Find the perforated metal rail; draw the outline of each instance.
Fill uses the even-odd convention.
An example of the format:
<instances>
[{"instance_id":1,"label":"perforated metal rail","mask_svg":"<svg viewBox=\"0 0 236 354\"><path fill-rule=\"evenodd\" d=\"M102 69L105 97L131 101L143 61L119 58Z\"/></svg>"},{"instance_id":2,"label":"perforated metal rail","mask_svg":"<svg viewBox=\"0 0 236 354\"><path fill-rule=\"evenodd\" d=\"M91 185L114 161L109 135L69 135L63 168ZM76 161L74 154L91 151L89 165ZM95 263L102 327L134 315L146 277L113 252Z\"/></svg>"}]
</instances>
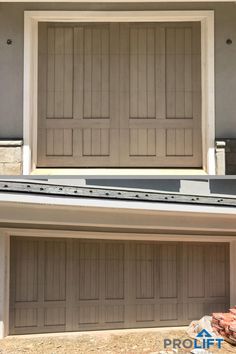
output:
<instances>
[{"instance_id":1,"label":"perforated metal rail","mask_svg":"<svg viewBox=\"0 0 236 354\"><path fill-rule=\"evenodd\" d=\"M69 197L110 199L115 200L137 201L175 203L208 205L223 206L236 207L236 198L209 196L201 196L172 193L153 192L142 190L133 190L117 189L115 188L111 189L91 187L72 186L64 185L59 185L43 183L24 182L5 180L0 180L0 192L44 195L53 196L65 196Z\"/></svg>"}]
</instances>

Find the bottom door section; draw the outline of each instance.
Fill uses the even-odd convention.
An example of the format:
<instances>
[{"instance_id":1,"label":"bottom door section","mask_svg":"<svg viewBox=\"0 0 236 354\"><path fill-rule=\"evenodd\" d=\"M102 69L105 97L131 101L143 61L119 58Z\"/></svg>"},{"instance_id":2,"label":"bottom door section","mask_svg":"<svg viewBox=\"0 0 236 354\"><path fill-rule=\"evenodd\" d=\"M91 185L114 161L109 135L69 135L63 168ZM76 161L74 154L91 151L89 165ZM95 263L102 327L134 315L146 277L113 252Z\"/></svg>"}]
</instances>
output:
<instances>
[{"instance_id":1,"label":"bottom door section","mask_svg":"<svg viewBox=\"0 0 236 354\"><path fill-rule=\"evenodd\" d=\"M229 308L229 245L225 243L156 242L116 241L40 238L33 238L11 237L10 325L10 334L74 331L96 329L128 328L185 325L190 322L214 311L223 311Z\"/></svg>"}]
</instances>

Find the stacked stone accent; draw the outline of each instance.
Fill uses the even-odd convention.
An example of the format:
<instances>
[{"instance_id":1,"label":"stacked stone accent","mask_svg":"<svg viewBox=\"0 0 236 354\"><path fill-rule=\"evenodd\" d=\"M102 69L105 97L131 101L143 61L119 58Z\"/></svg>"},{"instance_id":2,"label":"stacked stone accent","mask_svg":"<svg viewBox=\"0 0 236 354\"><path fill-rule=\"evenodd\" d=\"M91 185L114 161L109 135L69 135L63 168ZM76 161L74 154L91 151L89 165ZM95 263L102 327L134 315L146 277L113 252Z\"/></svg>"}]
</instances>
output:
<instances>
[{"instance_id":1,"label":"stacked stone accent","mask_svg":"<svg viewBox=\"0 0 236 354\"><path fill-rule=\"evenodd\" d=\"M22 140L0 140L0 175L21 175L22 173L22 147L23 143Z\"/></svg>"}]
</instances>

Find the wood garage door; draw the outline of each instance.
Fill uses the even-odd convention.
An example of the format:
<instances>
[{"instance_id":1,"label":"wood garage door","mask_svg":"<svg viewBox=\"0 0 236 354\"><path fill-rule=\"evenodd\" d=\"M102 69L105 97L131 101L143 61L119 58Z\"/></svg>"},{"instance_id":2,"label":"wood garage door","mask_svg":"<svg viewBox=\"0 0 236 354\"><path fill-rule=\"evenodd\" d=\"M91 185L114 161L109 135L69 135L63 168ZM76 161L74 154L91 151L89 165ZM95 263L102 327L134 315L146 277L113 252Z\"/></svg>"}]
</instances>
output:
<instances>
[{"instance_id":1,"label":"wood garage door","mask_svg":"<svg viewBox=\"0 0 236 354\"><path fill-rule=\"evenodd\" d=\"M157 242L132 242L53 239L21 238L11 238L11 271L10 334L63 331L76 331L90 329L97 329L143 327L186 325L192 320L215 311L227 310L229 306L229 249L228 244L224 244Z\"/></svg>"},{"instance_id":2,"label":"wood garage door","mask_svg":"<svg viewBox=\"0 0 236 354\"><path fill-rule=\"evenodd\" d=\"M198 167L202 167L201 138L201 62L200 23L123 23L81 24L39 23L39 76L38 99L38 167Z\"/></svg>"}]
</instances>

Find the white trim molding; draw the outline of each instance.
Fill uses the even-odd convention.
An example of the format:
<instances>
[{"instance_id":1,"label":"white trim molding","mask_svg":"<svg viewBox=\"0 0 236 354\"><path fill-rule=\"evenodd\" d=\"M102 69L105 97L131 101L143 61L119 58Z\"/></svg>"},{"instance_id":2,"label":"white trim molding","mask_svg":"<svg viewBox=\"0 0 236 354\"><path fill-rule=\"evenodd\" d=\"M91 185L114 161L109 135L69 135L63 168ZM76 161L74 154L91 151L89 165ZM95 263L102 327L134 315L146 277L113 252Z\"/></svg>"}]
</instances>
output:
<instances>
[{"instance_id":1,"label":"white trim molding","mask_svg":"<svg viewBox=\"0 0 236 354\"><path fill-rule=\"evenodd\" d=\"M23 159L23 174L27 175L37 170L37 97L38 75L38 23L41 22L190 22L197 21L201 22L201 56L202 78L202 137L203 167L202 171L210 175L214 175L216 171L215 164L215 99L214 76L214 11L25 11L24 34L24 136ZM122 174L122 169L120 169L119 175ZM107 169L108 174L110 169Z\"/></svg>"},{"instance_id":2,"label":"white trim molding","mask_svg":"<svg viewBox=\"0 0 236 354\"><path fill-rule=\"evenodd\" d=\"M6 193L1 196L0 207L0 227L21 227L26 225L30 228L39 228L40 226L54 228L64 230L72 230L91 229L105 233L112 229L113 232L118 232L122 230L129 232L150 233L171 233L180 235L205 234L223 237L234 236L236 240L236 213L235 208L219 206L191 205L174 203L165 203L107 200L96 198L75 198L55 197L46 197L27 194L22 197L22 193L11 194Z\"/></svg>"},{"instance_id":3,"label":"white trim molding","mask_svg":"<svg viewBox=\"0 0 236 354\"><path fill-rule=\"evenodd\" d=\"M10 236L6 233L0 230L0 339L1 339L8 335L9 323L9 280L10 258Z\"/></svg>"}]
</instances>

